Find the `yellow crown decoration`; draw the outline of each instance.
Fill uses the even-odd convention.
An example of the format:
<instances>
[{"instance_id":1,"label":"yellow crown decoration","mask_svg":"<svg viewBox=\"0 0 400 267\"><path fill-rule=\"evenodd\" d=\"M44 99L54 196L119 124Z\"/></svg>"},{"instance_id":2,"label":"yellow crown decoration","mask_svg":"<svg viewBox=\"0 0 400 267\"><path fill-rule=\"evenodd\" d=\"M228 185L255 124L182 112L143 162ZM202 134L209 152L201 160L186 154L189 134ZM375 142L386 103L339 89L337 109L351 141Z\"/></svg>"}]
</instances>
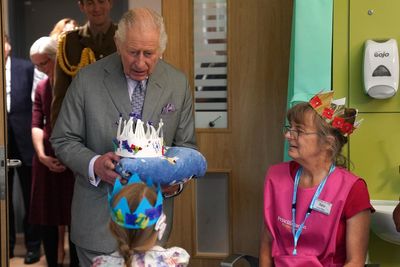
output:
<instances>
[{"instance_id":1,"label":"yellow crown decoration","mask_svg":"<svg viewBox=\"0 0 400 267\"><path fill-rule=\"evenodd\" d=\"M345 104L346 99L342 98L337 100L333 100L334 91L329 91L327 92L321 92L312 97L309 101L309 103L318 114L329 124L333 127L337 129L345 136L349 135L361 124L362 120L356 121L356 118L358 113L357 109L346 107Z\"/></svg>"}]
</instances>

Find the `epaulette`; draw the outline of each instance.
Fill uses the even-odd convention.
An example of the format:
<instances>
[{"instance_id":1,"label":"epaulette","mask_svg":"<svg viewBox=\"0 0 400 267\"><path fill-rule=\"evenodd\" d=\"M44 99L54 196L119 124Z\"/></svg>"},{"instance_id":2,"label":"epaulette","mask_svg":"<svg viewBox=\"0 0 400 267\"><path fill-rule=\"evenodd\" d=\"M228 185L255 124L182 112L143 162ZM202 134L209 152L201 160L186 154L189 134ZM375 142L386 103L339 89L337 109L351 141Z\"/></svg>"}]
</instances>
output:
<instances>
[{"instance_id":1,"label":"epaulette","mask_svg":"<svg viewBox=\"0 0 400 267\"><path fill-rule=\"evenodd\" d=\"M93 51L89 48L87 47L83 49L81 53L80 62L76 65L71 65L67 57L66 50L66 44L67 36L71 34L77 33L78 34L79 29L77 29L72 31L66 32L60 35L58 39L57 60L59 65L64 72L68 75L74 77L80 69L96 61L95 55Z\"/></svg>"}]
</instances>

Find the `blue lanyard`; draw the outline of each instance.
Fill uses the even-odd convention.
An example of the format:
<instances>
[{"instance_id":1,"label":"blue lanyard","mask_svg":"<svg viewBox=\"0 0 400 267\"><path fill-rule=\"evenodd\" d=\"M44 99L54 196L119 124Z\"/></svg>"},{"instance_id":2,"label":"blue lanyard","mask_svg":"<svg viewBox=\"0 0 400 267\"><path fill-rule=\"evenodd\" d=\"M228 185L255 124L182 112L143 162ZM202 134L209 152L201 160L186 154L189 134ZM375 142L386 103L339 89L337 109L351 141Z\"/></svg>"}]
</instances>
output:
<instances>
[{"instance_id":1,"label":"blue lanyard","mask_svg":"<svg viewBox=\"0 0 400 267\"><path fill-rule=\"evenodd\" d=\"M332 164L328 173L323 180L319 185L312 199L303 221L300 225L296 232L296 209L297 195L297 191L302 171L301 167L296 173L294 187L292 203L292 231L294 242L294 248L292 253L293 255L297 255L297 244L303 229L306 221L309 216L310 215L315 202L318 198L330 174L334 171L336 165Z\"/></svg>"}]
</instances>

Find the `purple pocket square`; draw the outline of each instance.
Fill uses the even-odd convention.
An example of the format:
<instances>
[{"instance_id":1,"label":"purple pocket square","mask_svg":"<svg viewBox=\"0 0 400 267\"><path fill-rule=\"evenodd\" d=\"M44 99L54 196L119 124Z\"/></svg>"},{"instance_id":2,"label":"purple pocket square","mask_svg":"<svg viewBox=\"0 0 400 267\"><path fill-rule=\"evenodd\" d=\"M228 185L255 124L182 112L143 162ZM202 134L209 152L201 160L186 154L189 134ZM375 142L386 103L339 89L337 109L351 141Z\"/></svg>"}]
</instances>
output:
<instances>
[{"instance_id":1,"label":"purple pocket square","mask_svg":"<svg viewBox=\"0 0 400 267\"><path fill-rule=\"evenodd\" d=\"M162 109L161 114L166 114L171 113L176 111L175 105L170 103L169 103L164 107Z\"/></svg>"}]
</instances>

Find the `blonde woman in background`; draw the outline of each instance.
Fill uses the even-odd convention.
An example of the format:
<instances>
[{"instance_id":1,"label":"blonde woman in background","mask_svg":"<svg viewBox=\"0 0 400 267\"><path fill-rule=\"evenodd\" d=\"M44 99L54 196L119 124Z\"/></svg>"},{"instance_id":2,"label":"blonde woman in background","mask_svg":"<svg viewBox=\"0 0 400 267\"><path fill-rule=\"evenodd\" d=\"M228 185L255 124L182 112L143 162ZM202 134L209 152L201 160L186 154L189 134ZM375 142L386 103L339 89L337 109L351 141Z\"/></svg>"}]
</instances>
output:
<instances>
[{"instance_id":1,"label":"blonde woman in background","mask_svg":"<svg viewBox=\"0 0 400 267\"><path fill-rule=\"evenodd\" d=\"M73 19L69 18L63 18L55 24L53 29L50 33L50 34L48 35L56 40L58 40L59 34L73 30L79 27L79 26L78 22Z\"/></svg>"}]
</instances>

